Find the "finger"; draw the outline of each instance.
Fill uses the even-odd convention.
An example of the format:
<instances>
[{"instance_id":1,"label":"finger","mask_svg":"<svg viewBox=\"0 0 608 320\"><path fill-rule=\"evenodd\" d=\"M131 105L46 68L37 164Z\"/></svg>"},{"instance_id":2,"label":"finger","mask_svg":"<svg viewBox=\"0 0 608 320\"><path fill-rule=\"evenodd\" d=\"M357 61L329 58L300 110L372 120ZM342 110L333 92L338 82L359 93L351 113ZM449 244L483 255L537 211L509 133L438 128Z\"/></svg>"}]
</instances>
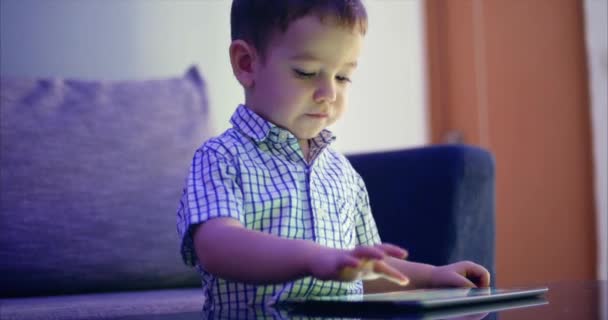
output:
<instances>
[{"instance_id":1,"label":"finger","mask_svg":"<svg viewBox=\"0 0 608 320\"><path fill-rule=\"evenodd\" d=\"M379 260L384 259L385 255L384 251L378 248L371 246L360 246L355 249L354 248L353 254L354 256L360 259L372 259Z\"/></svg>"},{"instance_id":2,"label":"finger","mask_svg":"<svg viewBox=\"0 0 608 320\"><path fill-rule=\"evenodd\" d=\"M467 273L466 277L471 281L477 285L478 287L485 288L490 287L491 277L489 272L487 271L482 271L478 272L472 273Z\"/></svg>"},{"instance_id":3,"label":"finger","mask_svg":"<svg viewBox=\"0 0 608 320\"><path fill-rule=\"evenodd\" d=\"M477 286L472 282L461 274L454 272L448 272L441 277L443 278L441 281L442 285L448 287L457 287L472 288L476 288Z\"/></svg>"},{"instance_id":4,"label":"finger","mask_svg":"<svg viewBox=\"0 0 608 320\"><path fill-rule=\"evenodd\" d=\"M490 274L487 269L482 266L472 262L466 261L463 262L465 271L464 273L465 277L475 283L479 287L490 287Z\"/></svg>"},{"instance_id":5,"label":"finger","mask_svg":"<svg viewBox=\"0 0 608 320\"><path fill-rule=\"evenodd\" d=\"M379 244L375 246L383 251L388 255L397 258L401 259L405 259L408 255L408 251L404 249L395 245L387 243L382 243L384 244Z\"/></svg>"},{"instance_id":6,"label":"finger","mask_svg":"<svg viewBox=\"0 0 608 320\"><path fill-rule=\"evenodd\" d=\"M355 257L349 255L345 255L339 260L338 275L338 279L341 281L348 281L346 282L355 281L359 277L360 271L360 267L364 261L358 259Z\"/></svg>"},{"instance_id":7,"label":"finger","mask_svg":"<svg viewBox=\"0 0 608 320\"><path fill-rule=\"evenodd\" d=\"M387 264L383 261L375 261L373 271L386 279L396 283L403 286L407 285L409 283L409 279L403 274L396 269Z\"/></svg>"},{"instance_id":8,"label":"finger","mask_svg":"<svg viewBox=\"0 0 608 320\"><path fill-rule=\"evenodd\" d=\"M479 286L486 288L491 286L491 276L489 272L487 270L484 276L480 282Z\"/></svg>"},{"instance_id":9,"label":"finger","mask_svg":"<svg viewBox=\"0 0 608 320\"><path fill-rule=\"evenodd\" d=\"M362 260L359 259L350 255L344 255L339 261L339 268L347 268L345 267L357 268L361 265L362 261Z\"/></svg>"}]
</instances>

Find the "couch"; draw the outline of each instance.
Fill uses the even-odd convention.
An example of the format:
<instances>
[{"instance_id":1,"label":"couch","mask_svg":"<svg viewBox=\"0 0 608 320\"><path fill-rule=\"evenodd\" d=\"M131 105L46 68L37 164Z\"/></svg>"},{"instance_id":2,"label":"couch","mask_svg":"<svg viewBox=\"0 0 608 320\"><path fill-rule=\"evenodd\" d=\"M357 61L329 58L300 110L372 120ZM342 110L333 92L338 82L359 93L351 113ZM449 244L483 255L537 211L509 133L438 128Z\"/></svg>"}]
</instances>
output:
<instances>
[{"instance_id":1,"label":"couch","mask_svg":"<svg viewBox=\"0 0 608 320\"><path fill-rule=\"evenodd\" d=\"M162 79L113 81L61 79L1 78L0 90L0 319L63 319L152 318L163 315L199 313L203 303L198 274L181 263L175 213L193 151L211 134L205 81L195 66L182 76ZM467 145L441 145L374 153L347 155L368 186L372 208L382 239L408 248L412 260L436 264L444 264L465 259L483 263L494 275L494 161L489 151Z\"/></svg>"}]
</instances>

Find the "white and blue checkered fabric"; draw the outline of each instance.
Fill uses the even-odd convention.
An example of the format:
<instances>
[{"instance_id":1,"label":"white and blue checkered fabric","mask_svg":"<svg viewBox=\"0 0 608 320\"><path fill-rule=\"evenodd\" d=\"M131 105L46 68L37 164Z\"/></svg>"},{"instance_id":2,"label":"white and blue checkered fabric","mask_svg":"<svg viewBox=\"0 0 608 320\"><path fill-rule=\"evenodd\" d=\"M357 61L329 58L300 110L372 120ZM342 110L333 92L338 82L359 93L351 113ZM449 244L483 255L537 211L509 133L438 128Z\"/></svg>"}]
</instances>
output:
<instances>
[{"instance_id":1,"label":"white and blue checkered fabric","mask_svg":"<svg viewBox=\"0 0 608 320\"><path fill-rule=\"evenodd\" d=\"M211 139L196 151L192 161L189 175L177 215L177 227L182 239L181 251L185 263L199 268L207 307L214 309L264 305L271 301L295 297L362 293L362 281L348 282L322 281L308 277L287 283L268 285L254 285L235 282L215 277L198 266L192 240L191 227L217 217L230 217L238 220L247 228L290 239L307 239L328 247L346 249L352 249L359 245L371 245L381 243L370 209L367 191L363 181L344 156L326 147L336 138L326 129L311 141L311 163L306 163L296 137L291 133L268 122L243 105L239 105L231 120L233 127L217 137Z\"/></svg>"}]
</instances>

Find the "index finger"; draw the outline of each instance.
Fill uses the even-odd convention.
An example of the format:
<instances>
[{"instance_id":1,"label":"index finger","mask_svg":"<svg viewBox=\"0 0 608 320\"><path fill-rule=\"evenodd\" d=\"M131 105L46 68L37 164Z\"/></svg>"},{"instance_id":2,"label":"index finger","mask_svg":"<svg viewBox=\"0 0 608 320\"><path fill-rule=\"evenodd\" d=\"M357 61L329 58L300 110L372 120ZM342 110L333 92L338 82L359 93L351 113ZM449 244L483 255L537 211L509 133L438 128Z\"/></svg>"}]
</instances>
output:
<instances>
[{"instance_id":1,"label":"index finger","mask_svg":"<svg viewBox=\"0 0 608 320\"><path fill-rule=\"evenodd\" d=\"M398 284L405 287L409 282L409 278L407 277L396 269L392 267L383 261L375 261L373 271L377 274L390 281Z\"/></svg>"},{"instance_id":2,"label":"index finger","mask_svg":"<svg viewBox=\"0 0 608 320\"><path fill-rule=\"evenodd\" d=\"M487 269L480 265L473 263L471 263L467 268L466 272L465 277L475 283L479 287L489 287L491 282L490 275Z\"/></svg>"},{"instance_id":3,"label":"index finger","mask_svg":"<svg viewBox=\"0 0 608 320\"><path fill-rule=\"evenodd\" d=\"M403 259L407 258L408 254L408 251L398 246L391 244L387 243L384 243L374 246L382 250L388 255L399 259Z\"/></svg>"},{"instance_id":4,"label":"index finger","mask_svg":"<svg viewBox=\"0 0 608 320\"><path fill-rule=\"evenodd\" d=\"M482 288L489 287L490 285L491 279L490 275L488 271L482 271L484 272L476 273L467 273L466 277L476 284L478 287Z\"/></svg>"}]
</instances>

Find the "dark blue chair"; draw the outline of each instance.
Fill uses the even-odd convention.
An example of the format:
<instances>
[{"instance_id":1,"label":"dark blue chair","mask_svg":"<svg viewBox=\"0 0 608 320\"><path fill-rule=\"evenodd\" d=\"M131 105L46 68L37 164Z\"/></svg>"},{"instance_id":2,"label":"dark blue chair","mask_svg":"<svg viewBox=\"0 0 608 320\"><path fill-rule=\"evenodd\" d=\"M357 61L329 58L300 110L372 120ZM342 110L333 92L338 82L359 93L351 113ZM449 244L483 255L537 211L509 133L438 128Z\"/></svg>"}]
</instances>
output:
<instances>
[{"instance_id":1,"label":"dark blue chair","mask_svg":"<svg viewBox=\"0 0 608 320\"><path fill-rule=\"evenodd\" d=\"M476 147L464 145L438 145L387 152L356 154L348 156L353 166L362 176L368 189L372 210L383 242L394 243L409 250L409 260L437 265L443 265L462 260L469 260L485 266L492 273L492 282L495 283L495 172L494 159L488 151Z\"/></svg>"}]
</instances>

